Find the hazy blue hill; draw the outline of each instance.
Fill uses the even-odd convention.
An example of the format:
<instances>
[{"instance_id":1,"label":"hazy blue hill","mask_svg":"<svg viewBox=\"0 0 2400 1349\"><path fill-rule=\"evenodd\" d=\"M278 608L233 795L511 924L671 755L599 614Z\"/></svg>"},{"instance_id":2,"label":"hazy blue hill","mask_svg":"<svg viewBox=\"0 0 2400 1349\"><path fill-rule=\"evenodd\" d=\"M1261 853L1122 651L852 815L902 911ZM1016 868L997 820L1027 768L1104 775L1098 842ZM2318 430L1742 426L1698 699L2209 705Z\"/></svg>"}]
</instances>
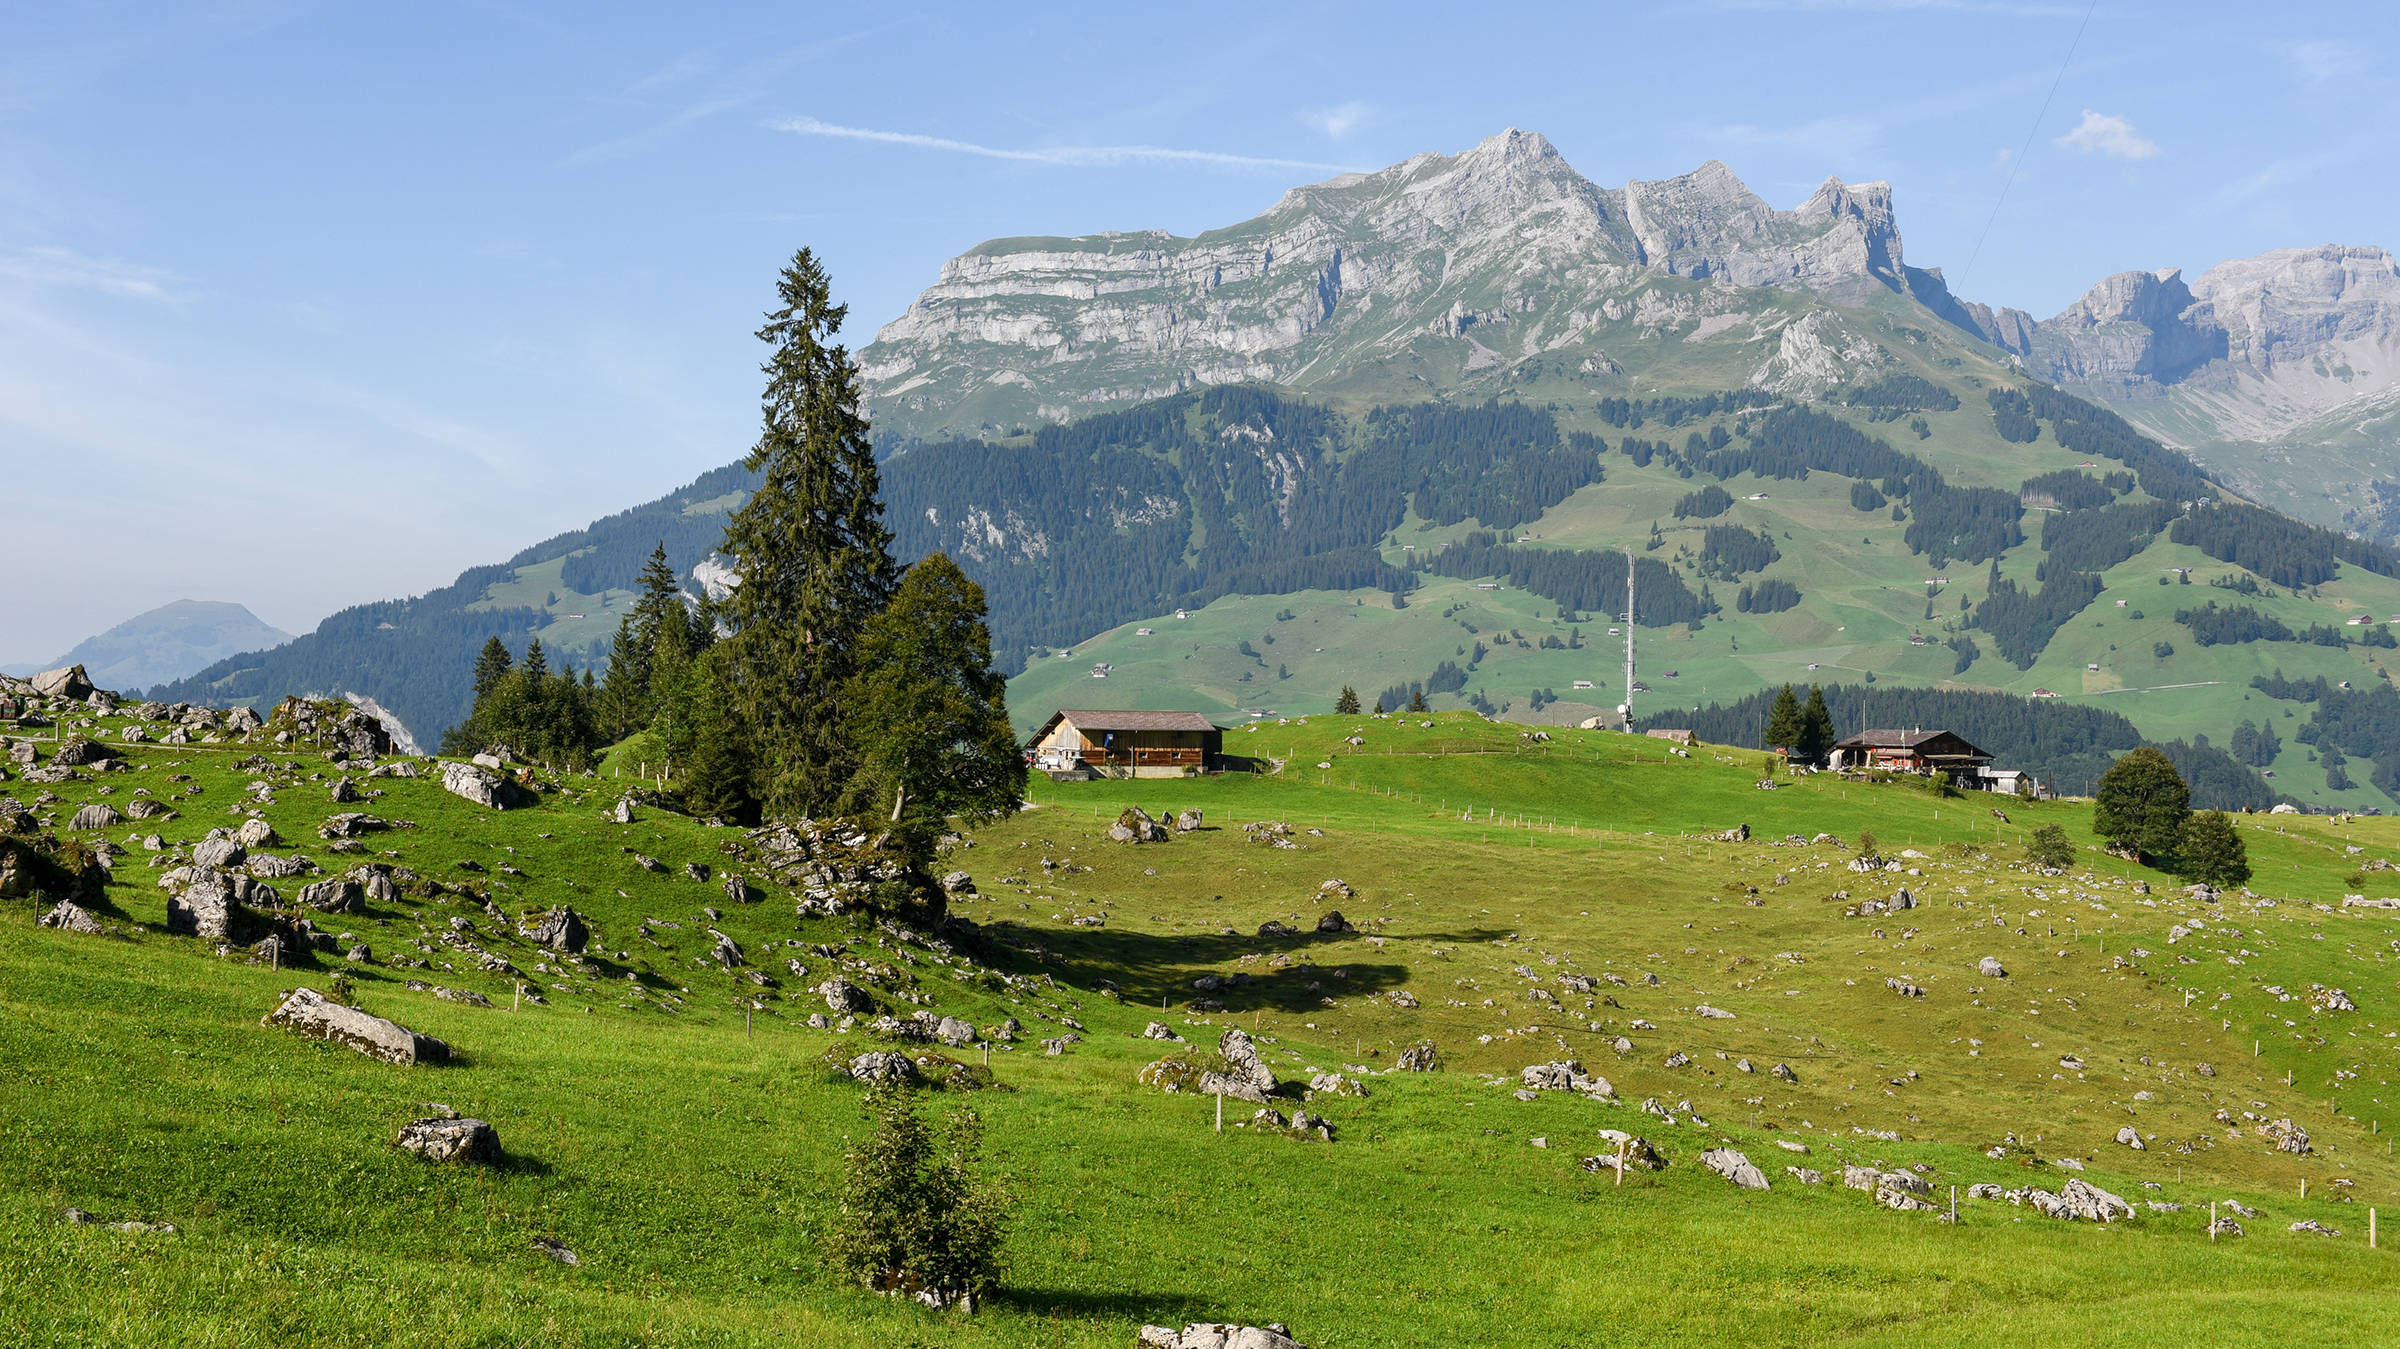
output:
<instances>
[{"instance_id":1,"label":"hazy blue hill","mask_svg":"<svg viewBox=\"0 0 2400 1349\"><path fill-rule=\"evenodd\" d=\"M81 663L98 686L115 689L136 689L181 678L235 653L274 647L291 640L291 635L260 620L240 603L188 600L176 601L136 616L87 639L42 668Z\"/></svg>"}]
</instances>

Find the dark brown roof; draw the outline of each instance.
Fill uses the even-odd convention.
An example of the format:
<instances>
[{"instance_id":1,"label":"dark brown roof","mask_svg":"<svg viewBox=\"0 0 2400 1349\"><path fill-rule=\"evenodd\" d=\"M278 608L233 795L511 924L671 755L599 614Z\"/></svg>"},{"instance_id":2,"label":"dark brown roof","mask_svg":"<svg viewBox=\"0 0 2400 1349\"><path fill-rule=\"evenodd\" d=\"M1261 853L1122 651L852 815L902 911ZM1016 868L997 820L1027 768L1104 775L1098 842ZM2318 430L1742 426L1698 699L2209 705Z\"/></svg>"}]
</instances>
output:
<instances>
[{"instance_id":1,"label":"dark brown roof","mask_svg":"<svg viewBox=\"0 0 2400 1349\"><path fill-rule=\"evenodd\" d=\"M1940 731L1881 729L1870 729L1836 743L1839 748L1911 748L1943 736L1946 732Z\"/></svg>"},{"instance_id":2,"label":"dark brown roof","mask_svg":"<svg viewBox=\"0 0 2400 1349\"><path fill-rule=\"evenodd\" d=\"M1923 730L1871 729L1837 743L1836 748L1864 750L1885 749L1907 749L1929 758L1953 759L1964 758L1987 760L1992 757L1954 732L1943 730Z\"/></svg>"},{"instance_id":3,"label":"dark brown roof","mask_svg":"<svg viewBox=\"0 0 2400 1349\"><path fill-rule=\"evenodd\" d=\"M1060 709L1053 719L1063 718L1084 731L1208 731L1218 729L1205 715L1192 712L1126 710Z\"/></svg>"}]
</instances>

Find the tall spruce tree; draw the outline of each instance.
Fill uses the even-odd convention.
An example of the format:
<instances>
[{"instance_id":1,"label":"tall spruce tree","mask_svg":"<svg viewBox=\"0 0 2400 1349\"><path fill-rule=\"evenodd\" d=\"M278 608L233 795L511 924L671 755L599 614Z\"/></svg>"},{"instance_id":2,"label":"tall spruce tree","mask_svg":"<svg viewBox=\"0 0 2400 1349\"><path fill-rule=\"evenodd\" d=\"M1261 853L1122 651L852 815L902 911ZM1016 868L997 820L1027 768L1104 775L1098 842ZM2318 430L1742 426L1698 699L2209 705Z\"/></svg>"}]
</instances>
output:
<instances>
[{"instance_id":1,"label":"tall spruce tree","mask_svg":"<svg viewBox=\"0 0 2400 1349\"><path fill-rule=\"evenodd\" d=\"M879 495L880 479L861 406L858 374L847 350L833 341L847 313L830 299L827 273L811 251L803 248L780 275L779 304L756 335L771 347L762 402L763 430L744 466L764 476L756 491L728 523L724 547L740 580L720 609L731 635L725 675L739 715L752 739L759 800L774 813L821 812L839 800L850 775L853 748L845 731L845 688L856 669L859 632L891 599L895 573Z\"/></svg>"},{"instance_id":2,"label":"tall spruce tree","mask_svg":"<svg viewBox=\"0 0 2400 1349\"><path fill-rule=\"evenodd\" d=\"M487 639L476 660L473 673L473 689L478 698L490 693L514 666L513 658L505 645L496 634Z\"/></svg>"},{"instance_id":3,"label":"tall spruce tree","mask_svg":"<svg viewBox=\"0 0 2400 1349\"><path fill-rule=\"evenodd\" d=\"M943 554L936 551L907 570L889 606L861 632L859 669L843 699L860 762L843 804L849 813L887 818L913 854L926 861L948 817L993 820L1013 812L1022 801L1027 771L1023 752L1005 709L1006 677L992 667L984 591Z\"/></svg>"},{"instance_id":4,"label":"tall spruce tree","mask_svg":"<svg viewBox=\"0 0 2400 1349\"><path fill-rule=\"evenodd\" d=\"M1341 689L1334 708L1336 714L1348 715L1357 714L1361 711L1360 701L1353 687L1345 684ZM1378 711L1384 710L1379 706Z\"/></svg>"},{"instance_id":5,"label":"tall spruce tree","mask_svg":"<svg viewBox=\"0 0 2400 1349\"><path fill-rule=\"evenodd\" d=\"M1821 686L1812 686L1812 690L1801 712L1799 737L1794 749L1797 757L1811 763L1820 763L1827 760L1837 739L1828 705Z\"/></svg>"},{"instance_id":6,"label":"tall spruce tree","mask_svg":"<svg viewBox=\"0 0 2400 1349\"><path fill-rule=\"evenodd\" d=\"M1802 719L1800 705L1792 685L1786 683L1774 699L1763 730L1763 743L1765 747L1780 748L1795 752L1802 738Z\"/></svg>"}]
</instances>

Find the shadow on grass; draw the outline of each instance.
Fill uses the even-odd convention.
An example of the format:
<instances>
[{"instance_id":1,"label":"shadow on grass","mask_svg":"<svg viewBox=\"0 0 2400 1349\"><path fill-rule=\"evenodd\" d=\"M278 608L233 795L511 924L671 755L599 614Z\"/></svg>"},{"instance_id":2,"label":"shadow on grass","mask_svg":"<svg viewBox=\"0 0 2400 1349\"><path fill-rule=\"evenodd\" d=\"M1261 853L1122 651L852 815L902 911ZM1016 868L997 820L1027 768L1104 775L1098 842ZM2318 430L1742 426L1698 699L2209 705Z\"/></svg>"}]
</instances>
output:
<instances>
[{"instance_id":1,"label":"shadow on grass","mask_svg":"<svg viewBox=\"0 0 2400 1349\"><path fill-rule=\"evenodd\" d=\"M991 1301L1030 1316L1122 1317L1178 1327L1211 1318L1211 1304L1204 1299L1181 1294L1107 1293L1073 1289L1005 1286L993 1293Z\"/></svg>"},{"instance_id":2,"label":"shadow on grass","mask_svg":"<svg viewBox=\"0 0 2400 1349\"><path fill-rule=\"evenodd\" d=\"M1127 1004L1183 1003L1196 997L1217 999L1229 1011L1261 1009L1295 1013L1322 1007L1324 998L1358 997L1398 989L1412 980L1410 966L1381 959L1383 949L1367 945L1364 934L1301 933L1277 937L1212 934L1159 934L1103 929L1044 930L1018 929L991 933L998 951L1027 969L1043 969L1071 983L1091 988L1102 978L1115 983ZM1410 941L1431 944L1484 942L1506 934L1497 927L1413 935ZM1231 979L1223 967L1247 954L1262 958ZM1210 973L1228 981L1216 990L1195 989L1193 980ZM1036 947L1054 952L1066 962L1064 969L1032 958ZM1293 963L1277 969L1266 963L1276 956L1290 956Z\"/></svg>"}]
</instances>

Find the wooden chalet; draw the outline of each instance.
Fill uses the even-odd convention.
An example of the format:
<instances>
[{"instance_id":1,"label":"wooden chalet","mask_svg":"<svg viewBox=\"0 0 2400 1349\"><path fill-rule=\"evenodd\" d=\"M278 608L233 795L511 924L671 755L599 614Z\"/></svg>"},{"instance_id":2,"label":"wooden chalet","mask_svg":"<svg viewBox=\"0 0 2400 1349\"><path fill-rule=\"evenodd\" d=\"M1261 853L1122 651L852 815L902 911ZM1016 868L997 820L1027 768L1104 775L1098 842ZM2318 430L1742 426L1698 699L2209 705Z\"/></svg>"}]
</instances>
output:
<instances>
[{"instance_id":1,"label":"wooden chalet","mask_svg":"<svg viewBox=\"0 0 2400 1349\"><path fill-rule=\"evenodd\" d=\"M1922 773L1947 770L1965 786L1965 779L1977 777L1993 757L1950 731L1873 729L1840 741L1833 748L1831 766L1836 770L1876 769Z\"/></svg>"},{"instance_id":2,"label":"wooden chalet","mask_svg":"<svg viewBox=\"0 0 2400 1349\"><path fill-rule=\"evenodd\" d=\"M1223 748L1223 731L1200 713L1170 711L1063 709L1054 712L1027 744L1034 767L1054 773L1082 770L1117 776L1176 776L1212 771L1219 767Z\"/></svg>"}]
</instances>

